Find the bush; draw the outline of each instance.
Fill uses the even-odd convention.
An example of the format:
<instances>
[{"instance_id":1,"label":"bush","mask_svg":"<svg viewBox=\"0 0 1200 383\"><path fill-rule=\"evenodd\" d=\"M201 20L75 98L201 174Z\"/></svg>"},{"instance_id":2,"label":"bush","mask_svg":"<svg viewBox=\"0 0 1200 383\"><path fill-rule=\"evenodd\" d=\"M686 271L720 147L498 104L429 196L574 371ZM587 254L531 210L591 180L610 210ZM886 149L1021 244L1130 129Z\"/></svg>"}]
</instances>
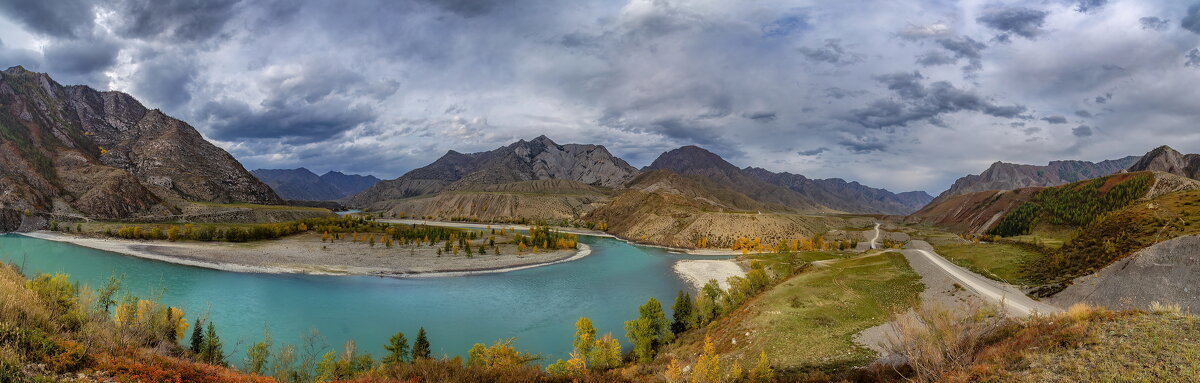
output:
<instances>
[{"instance_id":1,"label":"bush","mask_svg":"<svg viewBox=\"0 0 1200 383\"><path fill-rule=\"evenodd\" d=\"M884 347L889 353L903 357L905 361L915 374L911 379L915 381L929 382L936 381L946 374L967 369L975 360L976 355L1008 322L1007 318L995 309L972 306L961 312L938 306L923 306L911 313L899 315L893 322L893 332L886 340Z\"/></svg>"}]
</instances>

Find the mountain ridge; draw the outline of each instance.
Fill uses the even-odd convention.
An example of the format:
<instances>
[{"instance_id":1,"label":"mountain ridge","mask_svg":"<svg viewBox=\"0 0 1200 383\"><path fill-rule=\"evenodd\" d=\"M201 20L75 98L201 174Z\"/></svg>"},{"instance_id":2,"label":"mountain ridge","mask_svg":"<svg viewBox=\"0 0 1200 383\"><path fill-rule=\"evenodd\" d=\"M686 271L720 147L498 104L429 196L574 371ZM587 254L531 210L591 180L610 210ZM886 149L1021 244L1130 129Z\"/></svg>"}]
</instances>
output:
<instances>
[{"instance_id":1,"label":"mountain ridge","mask_svg":"<svg viewBox=\"0 0 1200 383\"><path fill-rule=\"evenodd\" d=\"M329 171L322 175L318 175L307 168L302 167L294 169L256 169L250 172L264 182L284 198L290 200L325 201L337 200L362 191L380 181L375 176L349 175L334 171Z\"/></svg>"},{"instance_id":2,"label":"mountain ridge","mask_svg":"<svg viewBox=\"0 0 1200 383\"><path fill-rule=\"evenodd\" d=\"M1040 187L1057 186L1086 179L1095 178L1123 171L1138 160L1140 156L1128 156L1123 158L1094 162L1075 160L1061 160L1051 161L1046 165L1032 165L1009 163L999 161L995 162L979 174L971 174L957 179L950 188L938 195L932 202L942 201L949 197L983 191L996 190L1011 190L1029 187Z\"/></svg>"},{"instance_id":3,"label":"mountain ridge","mask_svg":"<svg viewBox=\"0 0 1200 383\"><path fill-rule=\"evenodd\" d=\"M177 214L183 201L230 203L280 204L284 201L265 184L254 177L229 153L209 142L187 123L146 107L130 95L115 91L98 91L83 85L63 86L44 73L32 72L17 66L0 72L0 166L0 207L39 213L105 219L123 219Z\"/></svg>"}]
</instances>

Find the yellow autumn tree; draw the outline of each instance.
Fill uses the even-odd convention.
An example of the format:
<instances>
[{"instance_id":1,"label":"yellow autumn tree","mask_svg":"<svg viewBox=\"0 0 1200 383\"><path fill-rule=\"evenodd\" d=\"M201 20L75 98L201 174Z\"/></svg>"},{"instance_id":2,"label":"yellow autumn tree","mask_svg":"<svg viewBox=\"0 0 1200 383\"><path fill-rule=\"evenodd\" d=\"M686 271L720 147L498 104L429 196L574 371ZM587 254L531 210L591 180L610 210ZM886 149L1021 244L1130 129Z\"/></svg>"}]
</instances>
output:
<instances>
[{"instance_id":1,"label":"yellow autumn tree","mask_svg":"<svg viewBox=\"0 0 1200 383\"><path fill-rule=\"evenodd\" d=\"M704 338L703 352L696 362L691 377L691 383L720 383L721 377L719 362L719 357L716 353L715 346L709 336Z\"/></svg>"}]
</instances>

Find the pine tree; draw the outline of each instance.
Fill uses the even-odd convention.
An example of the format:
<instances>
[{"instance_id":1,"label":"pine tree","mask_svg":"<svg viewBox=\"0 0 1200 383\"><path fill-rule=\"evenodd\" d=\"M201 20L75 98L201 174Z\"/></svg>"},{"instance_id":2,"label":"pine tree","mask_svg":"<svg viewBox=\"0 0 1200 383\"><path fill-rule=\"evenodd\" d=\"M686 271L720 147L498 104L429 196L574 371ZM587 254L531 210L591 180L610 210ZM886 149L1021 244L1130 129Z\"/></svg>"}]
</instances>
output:
<instances>
[{"instance_id":1,"label":"pine tree","mask_svg":"<svg viewBox=\"0 0 1200 383\"><path fill-rule=\"evenodd\" d=\"M671 325L672 332L677 335L686 331L694 327L694 312L693 299L689 294L680 289L677 295L676 301L673 305L673 321Z\"/></svg>"},{"instance_id":2,"label":"pine tree","mask_svg":"<svg viewBox=\"0 0 1200 383\"><path fill-rule=\"evenodd\" d=\"M205 342L203 330L203 318L197 318L195 324L192 335L190 343L190 348L192 352L198 355L202 352L203 348Z\"/></svg>"},{"instance_id":3,"label":"pine tree","mask_svg":"<svg viewBox=\"0 0 1200 383\"><path fill-rule=\"evenodd\" d=\"M412 360L410 357L408 341L403 332L398 332L390 338L389 343L384 348L390 353L381 361L386 364L395 364L408 362Z\"/></svg>"},{"instance_id":4,"label":"pine tree","mask_svg":"<svg viewBox=\"0 0 1200 383\"><path fill-rule=\"evenodd\" d=\"M412 352L414 360L419 358L426 359L431 357L430 343L427 339L426 332L422 326L419 330L417 337L413 344Z\"/></svg>"},{"instance_id":5,"label":"pine tree","mask_svg":"<svg viewBox=\"0 0 1200 383\"><path fill-rule=\"evenodd\" d=\"M226 365L225 358L222 347L222 343L215 331L215 327L210 320L207 325L207 329L204 336L204 341L201 346L201 351L200 355L201 359L207 363L222 366Z\"/></svg>"}]
</instances>

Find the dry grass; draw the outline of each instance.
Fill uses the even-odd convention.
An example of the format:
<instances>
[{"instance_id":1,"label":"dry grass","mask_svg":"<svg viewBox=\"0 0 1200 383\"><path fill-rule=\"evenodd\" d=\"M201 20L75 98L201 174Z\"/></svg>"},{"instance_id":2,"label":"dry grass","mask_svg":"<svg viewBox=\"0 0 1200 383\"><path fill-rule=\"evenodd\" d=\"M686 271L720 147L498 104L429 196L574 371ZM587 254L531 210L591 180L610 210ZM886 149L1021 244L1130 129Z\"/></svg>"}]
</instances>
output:
<instances>
[{"instance_id":1,"label":"dry grass","mask_svg":"<svg viewBox=\"0 0 1200 383\"><path fill-rule=\"evenodd\" d=\"M1003 312L993 307L971 306L963 310L956 310L938 306L923 306L909 313L898 316L892 324L894 330L885 343L885 349L891 354L901 356L912 371L909 380L921 382L932 382L947 374L965 370L974 362L977 355L1000 330L1009 323Z\"/></svg>"}]
</instances>

